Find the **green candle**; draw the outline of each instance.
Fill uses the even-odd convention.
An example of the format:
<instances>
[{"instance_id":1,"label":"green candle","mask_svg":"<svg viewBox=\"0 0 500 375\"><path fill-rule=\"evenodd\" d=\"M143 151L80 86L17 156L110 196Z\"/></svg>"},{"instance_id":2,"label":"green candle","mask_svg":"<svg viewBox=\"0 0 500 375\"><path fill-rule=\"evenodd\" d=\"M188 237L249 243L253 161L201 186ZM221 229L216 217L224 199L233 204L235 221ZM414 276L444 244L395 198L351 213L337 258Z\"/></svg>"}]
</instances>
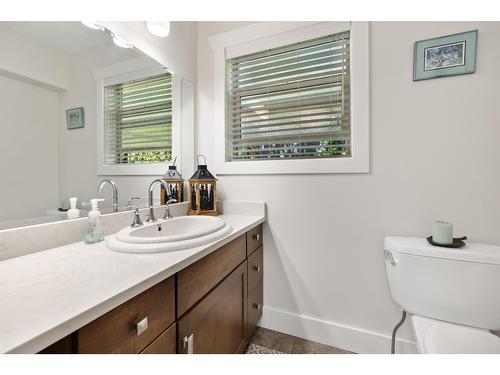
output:
<instances>
[{"instance_id":1,"label":"green candle","mask_svg":"<svg viewBox=\"0 0 500 375\"><path fill-rule=\"evenodd\" d=\"M447 222L438 220L434 220L433 225L432 240L439 244L453 244L453 227L452 223Z\"/></svg>"}]
</instances>

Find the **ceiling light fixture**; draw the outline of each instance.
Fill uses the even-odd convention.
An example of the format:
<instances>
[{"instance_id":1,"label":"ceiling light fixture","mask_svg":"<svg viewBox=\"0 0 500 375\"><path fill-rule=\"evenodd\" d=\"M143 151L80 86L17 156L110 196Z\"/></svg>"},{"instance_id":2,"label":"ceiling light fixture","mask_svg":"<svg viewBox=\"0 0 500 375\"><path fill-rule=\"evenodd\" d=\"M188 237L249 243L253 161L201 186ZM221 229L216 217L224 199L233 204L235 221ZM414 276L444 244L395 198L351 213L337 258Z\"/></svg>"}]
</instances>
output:
<instances>
[{"instance_id":1,"label":"ceiling light fixture","mask_svg":"<svg viewBox=\"0 0 500 375\"><path fill-rule=\"evenodd\" d=\"M95 21L81 21L84 25L92 29L97 30L104 31L105 29L104 27Z\"/></svg>"},{"instance_id":2,"label":"ceiling light fixture","mask_svg":"<svg viewBox=\"0 0 500 375\"><path fill-rule=\"evenodd\" d=\"M147 21L146 24L148 31L152 34L159 37L166 37L169 35L170 31L170 23L169 21L163 22L155 22Z\"/></svg>"},{"instance_id":3,"label":"ceiling light fixture","mask_svg":"<svg viewBox=\"0 0 500 375\"><path fill-rule=\"evenodd\" d=\"M131 49L133 48L133 45L129 43L125 40L113 33L111 33L112 41L113 39L114 44L122 48L126 48Z\"/></svg>"}]
</instances>

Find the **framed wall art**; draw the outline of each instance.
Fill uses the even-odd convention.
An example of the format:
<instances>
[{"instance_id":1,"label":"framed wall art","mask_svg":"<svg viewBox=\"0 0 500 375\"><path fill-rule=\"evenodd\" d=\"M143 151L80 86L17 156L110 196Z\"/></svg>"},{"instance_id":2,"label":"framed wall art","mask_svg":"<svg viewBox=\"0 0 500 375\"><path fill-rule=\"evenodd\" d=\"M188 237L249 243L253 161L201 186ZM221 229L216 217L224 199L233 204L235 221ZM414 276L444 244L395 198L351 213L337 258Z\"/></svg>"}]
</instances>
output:
<instances>
[{"instance_id":1,"label":"framed wall art","mask_svg":"<svg viewBox=\"0 0 500 375\"><path fill-rule=\"evenodd\" d=\"M84 112L83 107L76 107L78 108L74 108L66 110L67 129L72 129L83 128L84 126Z\"/></svg>"},{"instance_id":2,"label":"framed wall art","mask_svg":"<svg viewBox=\"0 0 500 375\"><path fill-rule=\"evenodd\" d=\"M471 31L429 39L415 42L414 51L414 72L413 81L474 73L476 68L476 57L478 30Z\"/></svg>"}]
</instances>

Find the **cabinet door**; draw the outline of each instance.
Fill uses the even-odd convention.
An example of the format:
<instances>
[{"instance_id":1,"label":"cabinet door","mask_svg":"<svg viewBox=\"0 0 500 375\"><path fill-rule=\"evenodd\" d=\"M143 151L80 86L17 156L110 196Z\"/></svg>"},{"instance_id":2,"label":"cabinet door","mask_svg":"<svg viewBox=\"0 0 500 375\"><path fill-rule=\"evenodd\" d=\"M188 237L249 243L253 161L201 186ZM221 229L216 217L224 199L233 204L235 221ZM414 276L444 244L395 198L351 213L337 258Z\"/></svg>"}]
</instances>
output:
<instances>
[{"instance_id":1,"label":"cabinet door","mask_svg":"<svg viewBox=\"0 0 500 375\"><path fill-rule=\"evenodd\" d=\"M241 264L178 321L178 349L180 353L213 353L226 354L243 352L247 343L247 261Z\"/></svg>"},{"instance_id":2,"label":"cabinet door","mask_svg":"<svg viewBox=\"0 0 500 375\"><path fill-rule=\"evenodd\" d=\"M176 354L176 324L174 323L166 330L156 339L148 346L140 354Z\"/></svg>"},{"instance_id":3,"label":"cabinet door","mask_svg":"<svg viewBox=\"0 0 500 375\"><path fill-rule=\"evenodd\" d=\"M246 257L245 240L245 235L242 235L214 252L199 260L195 263L177 273L177 318L179 318L185 313L207 294L212 289L231 273Z\"/></svg>"}]
</instances>

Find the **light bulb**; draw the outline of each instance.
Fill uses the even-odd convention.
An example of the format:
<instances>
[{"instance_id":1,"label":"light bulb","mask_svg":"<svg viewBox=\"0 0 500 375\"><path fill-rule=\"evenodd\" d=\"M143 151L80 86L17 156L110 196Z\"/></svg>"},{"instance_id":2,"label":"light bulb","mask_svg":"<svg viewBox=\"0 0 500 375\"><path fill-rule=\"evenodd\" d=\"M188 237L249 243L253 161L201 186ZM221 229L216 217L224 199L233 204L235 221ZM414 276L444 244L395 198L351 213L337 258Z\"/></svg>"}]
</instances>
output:
<instances>
[{"instance_id":1,"label":"light bulb","mask_svg":"<svg viewBox=\"0 0 500 375\"><path fill-rule=\"evenodd\" d=\"M112 39L115 45L116 45L122 48L129 48L129 49L133 48L133 45L129 43L115 34L113 33L111 33Z\"/></svg>"},{"instance_id":2,"label":"light bulb","mask_svg":"<svg viewBox=\"0 0 500 375\"><path fill-rule=\"evenodd\" d=\"M95 21L81 21L84 25L92 29L97 30L104 31L104 27Z\"/></svg>"},{"instance_id":3,"label":"light bulb","mask_svg":"<svg viewBox=\"0 0 500 375\"><path fill-rule=\"evenodd\" d=\"M152 34L156 36L162 37L166 37L169 35L170 31L170 23L169 21L165 22L153 22L147 21L146 23L148 31Z\"/></svg>"}]
</instances>

